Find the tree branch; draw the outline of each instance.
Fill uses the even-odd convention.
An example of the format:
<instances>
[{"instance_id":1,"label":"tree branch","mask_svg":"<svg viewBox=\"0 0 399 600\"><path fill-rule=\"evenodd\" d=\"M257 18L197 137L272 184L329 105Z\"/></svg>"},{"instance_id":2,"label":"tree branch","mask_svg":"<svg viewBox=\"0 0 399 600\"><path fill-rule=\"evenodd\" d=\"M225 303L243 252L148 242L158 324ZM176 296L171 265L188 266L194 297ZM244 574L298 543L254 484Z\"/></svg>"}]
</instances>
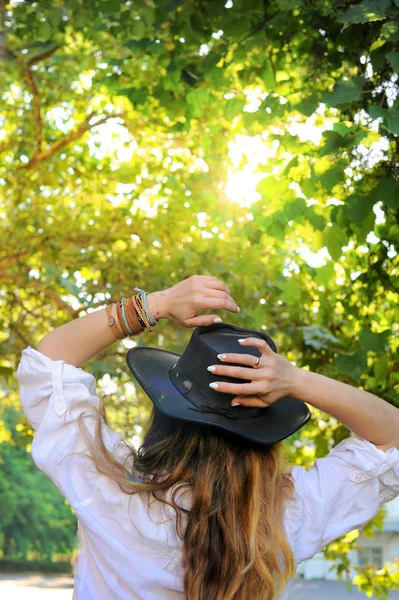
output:
<instances>
[{"instance_id":1,"label":"tree branch","mask_svg":"<svg viewBox=\"0 0 399 600\"><path fill-rule=\"evenodd\" d=\"M14 143L18 136L15 132L9 137L9 139L1 144L0 145L0 154L6 151L12 147Z\"/></svg>"},{"instance_id":2,"label":"tree branch","mask_svg":"<svg viewBox=\"0 0 399 600\"><path fill-rule=\"evenodd\" d=\"M40 281L34 279L30 279L28 285L23 278L13 274L6 272L0 272L0 279L12 279L18 286L26 288L27 285L32 286L36 288L54 301L55 304L61 309L66 311L70 314L72 318L77 318L79 315L79 311L86 310L87 306L86 304L82 304L78 309L74 309L57 294L54 290L46 288L43 285Z\"/></svg>"},{"instance_id":3,"label":"tree branch","mask_svg":"<svg viewBox=\"0 0 399 600\"><path fill-rule=\"evenodd\" d=\"M40 54L34 56L25 63L28 68L40 61L45 59L49 57L55 53L61 46L58 45L46 50Z\"/></svg>"},{"instance_id":4,"label":"tree branch","mask_svg":"<svg viewBox=\"0 0 399 600\"><path fill-rule=\"evenodd\" d=\"M3 261L10 263L15 260L27 254L31 254L31 250L25 250L27 251L22 251L12 255L4 256L0 256L0 262L4 268L4 266L5 266Z\"/></svg>"},{"instance_id":5,"label":"tree branch","mask_svg":"<svg viewBox=\"0 0 399 600\"><path fill-rule=\"evenodd\" d=\"M33 100L33 111L35 127L35 147L34 156L40 153L41 149L42 141L42 129L41 108L41 104L39 92L34 79L33 74L29 67L30 66L25 66L24 71L25 78L32 94Z\"/></svg>"},{"instance_id":6,"label":"tree branch","mask_svg":"<svg viewBox=\"0 0 399 600\"><path fill-rule=\"evenodd\" d=\"M108 114L94 123L89 122L97 115L93 114L87 115L86 119L74 130L65 135L52 144L49 148L40 152L34 153L29 162L21 166L20 169L31 169L41 162L51 157L55 154L60 151L72 142L78 139L93 128L106 122L112 118L120 118L124 113L113 114Z\"/></svg>"}]
</instances>

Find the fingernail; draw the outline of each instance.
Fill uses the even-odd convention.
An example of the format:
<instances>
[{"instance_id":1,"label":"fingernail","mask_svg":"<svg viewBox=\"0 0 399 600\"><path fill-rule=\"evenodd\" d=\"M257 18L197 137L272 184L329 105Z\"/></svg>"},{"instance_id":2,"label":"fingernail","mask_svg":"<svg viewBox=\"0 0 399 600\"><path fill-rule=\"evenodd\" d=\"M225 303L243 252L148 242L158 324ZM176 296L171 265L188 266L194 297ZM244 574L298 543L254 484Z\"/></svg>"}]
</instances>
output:
<instances>
[{"instance_id":1,"label":"fingernail","mask_svg":"<svg viewBox=\"0 0 399 600\"><path fill-rule=\"evenodd\" d=\"M218 357L217 358L221 360L225 359L226 358L226 354L220 354L216 356Z\"/></svg>"},{"instance_id":2,"label":"fingernail","mask_svg":"<svg viewBox=\"0 0 399 600\"><path fill-rule=\"evenodd\" d=\"M231 406L233 407L238 406L241 404L239 403L233 403Z\"/></svg>"},{"instance_id":3,"label":"fingernail","mask_svg":"<svg viewBox=\"0 0 399 600\"><path fill-rule=\"evenodd\" d=\"M215 366L208 366L207 369L208 371L213 372L217 369L216 368Z\"/></svg>"},{"instance_id":4,"label":"fingernail","mask_svg":"<svg viewBox=\"0 0 399 600\"><path fill-rule=\"evenodd\" d=\"M219 387L217 383L210 383L209 386L210 387L214 389L218 389L218 387Z\"/></svg>"},{"instance_id":5,"label":"fingernail","mask_svg":"<svg viewBox=\"0 0 399 600\"><path fill-rule=\"evenodd\" d=\"M224 321L219 317L218 317L214 319L214 323L216 324L217 323L221 323Z\"/></svg>"},{"instance_id":6,"label":"fingernail","mask_svg":"<svg viewBox=\"0 0 399 600\"><path fill-rule=\"evenodd\" d=\"M244 339L238 339L239 344L240 343L242 343L246 340Z\"/></svg>"},{"instance_id":7,"label":"fingernail","mask_svg":"<svg viewBox=\"0 0 399 600\"><path fill-rule=\"evenodd\" d=\"M237 306L237 312L241 312L241 310L239 306Z\"/></svg>"}]
</instances>

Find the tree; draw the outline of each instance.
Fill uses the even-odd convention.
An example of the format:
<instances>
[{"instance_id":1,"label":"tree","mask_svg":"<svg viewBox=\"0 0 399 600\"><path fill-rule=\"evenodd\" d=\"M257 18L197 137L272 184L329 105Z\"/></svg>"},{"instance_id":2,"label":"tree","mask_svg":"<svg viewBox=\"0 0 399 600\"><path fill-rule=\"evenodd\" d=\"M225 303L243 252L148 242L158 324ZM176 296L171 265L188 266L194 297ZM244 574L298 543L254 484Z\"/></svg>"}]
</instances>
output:
<instances>
[{"instance_id":1,"label":"tree","mask_svg":"<svg viewBox=\"0 0 399 600\"><path fill-rule=\"evenodd\" d=\"M13 375L22 347L34 344L50 329L118 298L138 283L147 290L161 289L193 273L217 275L227 283L243 311L229 320L242 327L266 328L283 354L299 365L368 390L399 406L397 249L399 241L398 122L398 2L389 0L327 1L236 0L225 2L171 0L128 2L110 0L68 1L6 5L0 39L3 74L0 82L2 131L0 174L1 221L0 276L3 297L0 360L4 380L3 395L12 405L19 405ZM107 413L114 426L128 436L139 434L151 406L140 390L132 389L124 365L125 344L119 344L95 359L87 367L99 380L111 372L120 392L106 393ZM231 202L224 189L233 165L228 150L238 135L256 142L261 148L256 167L258 200L251 205ZM307 466L350 433L345 427L315 410L307 428L287 440L292 460ZM140 338L140 343L181 351L191 333L163 323L155 335ZM339 574L348 568L348 551L357 541L349 537L326 550ZM383 597L374 573L370 585L377 597ZM241 170L252 165L245 152L238 160Z\"/></svg>"}]
</instances>

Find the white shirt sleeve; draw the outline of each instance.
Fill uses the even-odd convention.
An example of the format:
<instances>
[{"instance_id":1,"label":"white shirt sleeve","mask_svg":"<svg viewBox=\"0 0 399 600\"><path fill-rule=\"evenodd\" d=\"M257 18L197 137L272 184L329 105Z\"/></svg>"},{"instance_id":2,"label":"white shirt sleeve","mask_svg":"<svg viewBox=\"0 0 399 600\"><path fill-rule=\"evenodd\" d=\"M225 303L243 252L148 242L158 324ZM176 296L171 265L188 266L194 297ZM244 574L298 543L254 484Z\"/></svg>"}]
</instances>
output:
<instances>
[{"instance_id":1,"label":"white shirt sleeve","mask_svg":"<svg viewBox=\"0 0 399 600\"><path fill-rule=\"evenodd\" d=\"M57 486L73 507L78 506L85 494L89 493L82 482L82 469L88 477L91 470L93 485L96 475L92 465L87 459L89 452L85 439L78 428L77 419L81 415L90 434L94 435L95 416L100 402L96 392L96 381L94 376L82 369L59 360L53 360L30 346L23 350L16 374L20 387L20 395L23 412L36 432L32 444L32 457L35 463ZM102 432L106 448L115 456L119 445L123 437L108 427L102 418Z\"/></svg>"},{"instance_id":2,"label":"white shirt sleeve","mask_svg":"<svg viewBox=\"0 0 399 600\"><path fill-rule=\"evenodd\" d=\"M317 459L313 467L308 471L298 465L291 468L296 490L295 501L287 513L290 537L294 546L295 559L297 564L313 556L328 544L344 534L363 526L375 516L382 505L399 495L399 450L393 447L385 452L367 440L357 437L351 437L340 442L326 457Z\"/></svg>"}]
</instances>

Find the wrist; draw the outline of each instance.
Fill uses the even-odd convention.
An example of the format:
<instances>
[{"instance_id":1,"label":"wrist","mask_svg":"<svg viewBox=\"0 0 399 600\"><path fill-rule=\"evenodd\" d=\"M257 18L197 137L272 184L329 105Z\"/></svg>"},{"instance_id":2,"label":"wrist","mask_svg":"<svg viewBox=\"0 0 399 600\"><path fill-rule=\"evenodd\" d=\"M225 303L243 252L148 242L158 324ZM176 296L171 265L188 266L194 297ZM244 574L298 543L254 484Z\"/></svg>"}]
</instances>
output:
<instances>
[{"instance_id":1,"label":"wrist","mask_svg":"<svg viewBox=\"0 0 399 600\"><path fill-rule=\"evenodd\" d=\"M165 291L157 291L148 294L147 299L148 306L150 314L157 320L164 319L168 318L168 312L166 299L166 295Z\"/></svg>"},{"instance_id":2,"label":"wrist","mask_svg":"<svg viewBox=\"0 0 399 600\"><path fill-rule=\"evenodd\" d=\"M291 396L297 399L304 401L303 393L304 385L306 385L305 381L307 376L309 372L293 365L293 368L291 376L291 393L290 391Z\"/></svg>"}]
</instances>

